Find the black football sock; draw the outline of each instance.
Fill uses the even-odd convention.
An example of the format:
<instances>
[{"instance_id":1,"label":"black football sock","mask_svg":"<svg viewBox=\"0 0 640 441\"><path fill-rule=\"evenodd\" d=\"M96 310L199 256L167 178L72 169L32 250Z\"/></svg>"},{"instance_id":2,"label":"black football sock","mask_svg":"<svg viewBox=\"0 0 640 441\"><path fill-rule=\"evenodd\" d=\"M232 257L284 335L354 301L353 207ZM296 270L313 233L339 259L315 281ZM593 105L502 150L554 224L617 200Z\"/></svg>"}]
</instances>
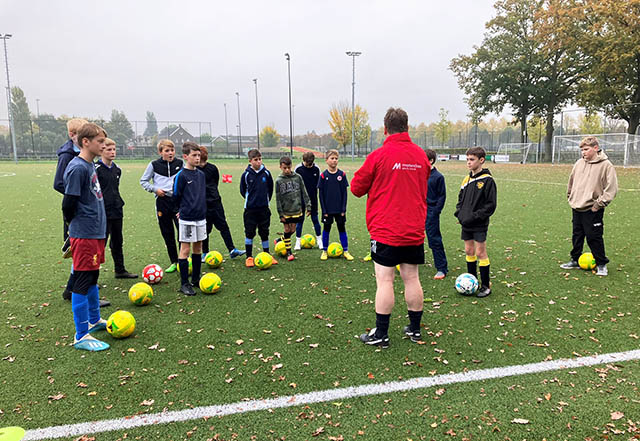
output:
<instances>
[{"instance_id":1,"label":"black football sock","mask_svg":"<svg viewBox=\"0 0 640 441\"><path fill-rule=\"evenodd\" d=\"M285 232L284 235L284 240L285 246L287 253L287 255L291 255L291 237L293 233L291 232Z\"/></svg>"},{"instance_id":2,"label":"black football sock","mask_svg":"<svg viewBox=\"0 0 640 441\"><path fill-rule=\"evenodd\" d=\"M186 259L180 259L179 257L178 261L179 271L180 269L181 284L184 285L188 283L189 271L188 273L189 265L188 260Z\"/></svg>"},{"instance_id":3,"label":"black football sock","mask_svg":"<svg viewBox=\"0 0 640 441\"><path fill-rule=\"evenodd\" d=\"M410 329L413 331L419 331L420 329L421 319L423 314L422 310L418 311L414 311L408 310L408 314L410 322Z\"/></svg>"},{"instance_id":4,"label":"black football sock","mask_svg":"<svg viewBox=\"0 0 640 441\"><path fill-rule=\"evenodd\" d=\"M380 338L386 336L388 332L391 314L382 314L376 313L376 328L375 337Z\"/></svg>"},{"instance_id":5,"label":"black football sock","mask_svg":"<svg viewBox=\"0 0 640 441\"><path fill-rule=\"evenodd\" d=\"M481 279L481 284L483 288L490 288L490 262L488 258L486 259L479 259L479 267Z\"/></svg>"},{"instance_id":6,"label":"black football sock","mask_svg":"<svg viewBox=\"0 0 640 441\"><path fill-rule=\"evenodd\" d=\"M199 282L201 271L201 254L192 254L192 280L193 284L197 286Z\"/></svg>"},{"instance_id":7,"label":"black football sock","mask_svg":"<svg viewBox=\"0 0 640 441\"><path fill-rule=\"evenodd\" d=\"M245 246L246 254L247 258L252 257L253 240L251 239L245 239Z\"/></svg>"},{"instance_id":8,"label":"black football sock","mask_svg":"<svg viewBox=\"0 0 640 441\"><path fill-rule=\"evenodd\" d=\"M477 257L475 256L466 256L467 266L467 272L477 278Z\"/></svg>"}]
</instances>

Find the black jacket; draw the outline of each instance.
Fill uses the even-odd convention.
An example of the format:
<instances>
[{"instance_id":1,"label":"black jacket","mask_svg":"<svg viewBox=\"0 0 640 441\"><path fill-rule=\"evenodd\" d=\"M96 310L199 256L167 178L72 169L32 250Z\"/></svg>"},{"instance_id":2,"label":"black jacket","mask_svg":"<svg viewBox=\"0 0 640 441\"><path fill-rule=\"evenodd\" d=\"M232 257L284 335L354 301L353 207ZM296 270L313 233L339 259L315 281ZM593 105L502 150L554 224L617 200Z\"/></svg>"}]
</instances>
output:
<instances>
[{"instance_id":1,"label":"black jacket","mask_svg":"<svg viewBox=\"0 0 640 441\"><path fill-rule=\"evenodd\" d=\"M103 197L107 219L119 219L123 218L123 210L124 202L119 193L119 185L121 174L121 169L113 161L111 167L106 166L101 160L98 160L95 166Z\"/></svg>"},{"instance_id":2,"label":"black jacket","mask_svg":"<svg viewBox=\"0 0 640 441\"><path fill-rule=\"evenodd\" d=\"M79 154L79 151L75 151L73 142L70 138L66 143L59 148L57 152L58 157L58 161L55 175L54 179L53 188L60 193L64 195L64 184L63 179L66 168L70 161Z\"/></svg>"},{"instance_id":3,"label":"black jacket","mask_svg":"<svg viewBox=\"0 0 640 441\"><path fill-rule=\"evenodd\" d=\"M497 194L496 185L488 169L482 169L477 175L472 176L471 172L463 179L454 216L456 216L463 228L470 231L483 231L488 228L490 217L495 211L497 206Z\"/></svg>"},{"instance_id":4,"label":"black jacket","mask_svg":"<svg viewBox=\"0 0 640 441\"><path fill-rule=\"evenodd\" d=\"M244 209L253 209L269 207L270 200L272 196L274 184L272 176L264 165L257 171L253 169L251 165L248 165L240 180L240 193L245 199Z\"/></svg>"},{"instance_id":5,"label":"black jacket","mask_svg":"<svg viewBox=\"0 0 640 441\"><path fill-rule=\"evenodd\" d=\"M221 201L221 197L219 193L218 187L219 181L219 169L213 164L208 162L203 166L198 168L205 174L206 182L206 198L208 211L216 204Z\"/></svg>"}]
</instances>

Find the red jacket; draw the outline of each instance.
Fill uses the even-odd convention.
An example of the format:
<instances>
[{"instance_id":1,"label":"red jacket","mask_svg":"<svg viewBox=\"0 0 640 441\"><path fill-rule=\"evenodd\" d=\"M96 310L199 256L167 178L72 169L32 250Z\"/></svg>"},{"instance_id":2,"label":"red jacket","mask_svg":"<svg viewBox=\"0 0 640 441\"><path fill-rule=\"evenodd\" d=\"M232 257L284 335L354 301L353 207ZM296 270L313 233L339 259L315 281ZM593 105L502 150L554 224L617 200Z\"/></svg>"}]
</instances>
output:
<instances>
[{"instance_id":1,"label":"red jacket","mask_svg":"<svg viewBox=\"0 0 640 441\"><path fill-rule=\"evenodd\" d=\"M427 206L427 183L431 169L430 163L424 151L412 142L407 132L403 132L387 136L382 147L369 154L362 167L355 173L351 182L351 192L358 198L368 193L366 212L366 224L372 240L393 246L415 246L424 244Z\"/></svg>"}]
</instances>

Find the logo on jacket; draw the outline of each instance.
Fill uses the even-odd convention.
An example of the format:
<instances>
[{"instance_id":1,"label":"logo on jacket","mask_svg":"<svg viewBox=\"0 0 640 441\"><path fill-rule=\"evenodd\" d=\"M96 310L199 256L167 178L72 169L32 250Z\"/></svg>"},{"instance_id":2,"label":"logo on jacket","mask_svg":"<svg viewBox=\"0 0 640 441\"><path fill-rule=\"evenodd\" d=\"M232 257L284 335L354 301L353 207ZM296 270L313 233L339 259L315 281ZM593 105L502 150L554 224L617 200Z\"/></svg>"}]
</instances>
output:
<instances>
[{"instance_id":1,"label":"logo on jacket","mask_svg":"<svg viewBox=\"0 0 640 441\"><path fill-rule=\"evenodd\" d=\"M484 184L484 182L480 181L479 180L476 185L479 190L483 188Z\"/></svg>"},{"instance_id":2,"label":"logo on jacket","mask_svg":"<svg viewBox=\"0 0 640 441\"><path fill-rule=\"evenodd\" d=\"M401 167L401 163L395 163L392 168L392 170L399 170Z\"/></svg>"},{"instance_id":3,"label":"logo on jacket","mask_svg":"<svg viewBox=\"0 0 640 441\"><path fill-rule=\"evenodd\" d=\"M338 176L337 179L337 181L341 181L342 180L342 176Z\"/></svg>"}]
</instances>

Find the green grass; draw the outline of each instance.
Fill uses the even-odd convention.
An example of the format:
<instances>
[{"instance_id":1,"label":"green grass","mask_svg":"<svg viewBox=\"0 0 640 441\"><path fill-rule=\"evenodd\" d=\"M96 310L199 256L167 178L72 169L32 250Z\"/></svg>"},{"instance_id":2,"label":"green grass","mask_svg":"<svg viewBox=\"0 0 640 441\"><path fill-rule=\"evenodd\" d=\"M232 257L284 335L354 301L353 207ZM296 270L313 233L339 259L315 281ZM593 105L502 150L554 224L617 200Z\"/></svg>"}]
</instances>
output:
<instances>
[{"instance_id":1,"label":"green grass","mask_svg":"<svg viewBox=\"0 0 640 441\"><path fill-rule=\"evenodd\" d=\"M242 260L227 260L218 271L224 286L218 295L188 298L178 295L178 275L166 275L150 306L134 307L125 295L132 282L115 279L109 253L100 276L101 293L115 305L103 311L104 317L119 308L134 313L138 329L130 339L116 340L104 335L113 348L97 355L72 350L73 324L70 306L59 297L69 272L69 261L59 259L62 231L59 195L51 188L55 163L15 164L0 164L0 181L3 211L0 221L0 319L0 426L42 427L260 398L468 370L635 349L639 346L640 322L637 311L640 278L636 263L640 257L635 241L640 193L640 169L617 169L621 191L605 214L605 241L611 262L607 279L582 271L568 273L559 268L570 250L570 214L564 191L570 167L490 165L498 186L498 210L492 219L487 245L491 261L494 294L483 300L461 297L453 292L453 275L464 271L464 254L453 212L465 164L438 163L446 178L449 198L440 220L451 274L444 282L433 281L432 257L427 247L427 264L420 272L425 292L424 345L412 345L399 337L407 312L400 293L391 321L391 348L379 353L359 343L356 336L374 324L375 282L371 264L360 261L369 249L364 219L364 199L349 198L347 231L355 261L335 260L320 262L318 250L300 250L298 259L263 272L245 269ZM248 439L328 439L334 437L369 439L443 439L451 428L459 439L587 439L600 439L610 423L630 437L626 420L640 424L637 383L639 364L631 361L609 369L606 380L593 368L451 386L440 397L431 389L302 407L133 430L127 435L148 439L186 439L194 426L193 439ZM125 201L125 260L128 270L138 272L148 263L168 264L155 217L153 197L137 184L147 162L123 162L122 194ZM246 162L218 162L221 172L233 174L234 184L219 184L235 245L243 246L242 202L237 183ZM340 166L351 176L360 164L344 158ZM211 248L225 251L220 236L214 229ZM624 411L625 419L610 421L612 411ZM531 420L526 426L510 423L515 417ZM272 238L280 227L272 216ZM111 433L97 439L114 439L122 434ZM276 173L276 161L267 161L267 167ZM305 232L311 232L311 222L305 222ZM321 426L325 432L311 436Z\"/></svg>"}]
</instances>

